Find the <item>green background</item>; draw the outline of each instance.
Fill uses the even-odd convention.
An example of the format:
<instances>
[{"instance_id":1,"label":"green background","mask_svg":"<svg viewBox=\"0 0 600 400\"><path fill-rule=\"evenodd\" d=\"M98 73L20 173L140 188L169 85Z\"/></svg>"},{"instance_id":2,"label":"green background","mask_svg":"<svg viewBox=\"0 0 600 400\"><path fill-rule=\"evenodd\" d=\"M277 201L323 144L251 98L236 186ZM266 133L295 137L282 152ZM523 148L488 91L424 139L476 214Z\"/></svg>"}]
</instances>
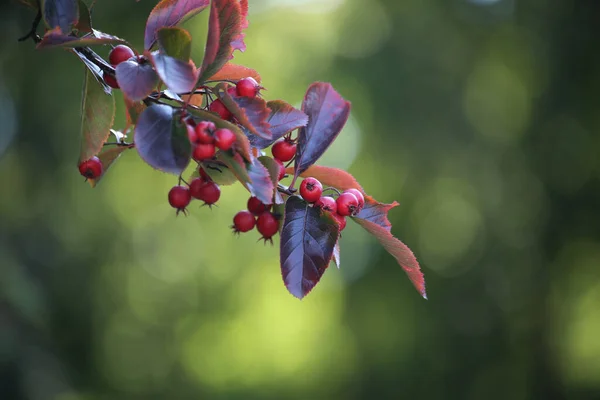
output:
<instances>
[{"instance_id":1,"label":"green background","mask_svg":"<svg viewBox=\"0 0 600 400\"><path fill-rule=\"evenodd\" d=\"M262 246L255 231L237 238L228 230L234 213L245 206L247 194L240 185L224 188L218 209L191 205L189 218L176 217L165 196L177 178L152 170L131 151L120 158L94 190L78 175L79 115L83 67L76 57L62 50L35 51L33 44L15 41L28 30L34 14L14 1L0 4L0 367L0 398L75 400L104 399L600 399L600 112L600 54L597 47L599 1L496 0L250 0L250 25L246 33L247 52L234 60L261 72L267 100L281 98L298 105L310 82L328 81L353 104L351 120L321 164L348 169L377 200L402 204L391 212L393 233L413 249L427 278L429 301L421 299L395 261L358 226L350 223L342 238L341 270L331 267L313 292L301 302L287 293L280 276L277 247ZM156 1L98 0L93 14L96 28L128 39L140 49L145 19ZM194 36L193 55L199 65L206 31L206 14L184 24ZM123 127L123 108L119 106L116 128Z\"/></svg>"}]
</instances>

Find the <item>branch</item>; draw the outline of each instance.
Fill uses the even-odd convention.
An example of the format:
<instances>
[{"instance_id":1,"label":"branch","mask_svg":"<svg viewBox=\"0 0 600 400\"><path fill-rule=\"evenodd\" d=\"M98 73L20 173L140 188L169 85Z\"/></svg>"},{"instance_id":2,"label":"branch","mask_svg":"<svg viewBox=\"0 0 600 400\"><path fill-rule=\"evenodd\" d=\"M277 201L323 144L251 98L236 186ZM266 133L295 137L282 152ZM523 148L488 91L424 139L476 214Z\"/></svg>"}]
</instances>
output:
<instances>
[{"instance_id":1,"label":"branch","mask_svg":"<svg viewBox=\"0 0 600 400\"><path fill-rule=\"evenodd\" d=\"M27 39L32 38L32 39L36 44L41 42L42 41L41 37L37 34L37 29L42 18L42 14L41 9L38 9L38 12L33 22L30 30L27 34L17 40L20 42L27 40Z\"/></svg>"}]
</instances>

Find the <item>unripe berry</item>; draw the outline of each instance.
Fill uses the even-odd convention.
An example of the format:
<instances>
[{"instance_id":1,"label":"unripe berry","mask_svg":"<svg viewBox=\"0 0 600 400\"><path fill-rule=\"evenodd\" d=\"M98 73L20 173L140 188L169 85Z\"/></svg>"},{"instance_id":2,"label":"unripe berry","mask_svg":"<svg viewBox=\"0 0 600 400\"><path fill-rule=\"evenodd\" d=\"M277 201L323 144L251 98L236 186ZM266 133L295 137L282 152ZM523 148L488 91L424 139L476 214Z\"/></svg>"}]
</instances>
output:
<instances>
[{"instance_id":1,"label":"unripe berry","mask_svg":"<svg viewBox=\"0 0 600 400\"><path fill-rule=\"evenodd\" d=\"M337 208L337 213L343 216L348 216L353 215L356 211L358 207L358 200L353 194L345 192L340 195L336 200Z\"/></svg>"},{"instance_id":2,"label":"unripe berry","mask_svg":"<svg viewBox=\"0 0 600 400\"><path fill-rule=\"evenodd\" d=\"M315 207L321 208L322 210L330 212L334 215L337 211L337 204L335 199L329 196L323 196L315 203Z\"/></svg>"},{"instance_id":3,"label":"unripe berry","mask_svg":"<svg viewBox=\"0 0 600 400\"><path fill-rule=\"evenodd\" d=\"M306 201L310 203L314 203L320 199L323 190L322 185L319 180L312 177L308 177L303 180L300 186L300 194L304 199Z\"/></svg>"},{"instance_id":4,"label":"unripe berry","mask_svg":"<svg viewBox=\"0 0 600 400\"><path fill-rule=\"evenodd\" d=\"M333 213L332 215L337 222L339 226L339 231L341 232L346 226L347 222L345 217L337 213Z\"/></svg>"},{"instance_id":5,"label":"unripe berry","mask_svg":"<svg viewBox=\"0 0 600 400\"><path fill-rule=\"evenodd\" d=\"M234 216L232 229L233 228L235 233L243 232L247 232L253 229L256 223L255 217L253 216L251 212L245 210L239 212Z\"/></svg>"},{"instance_id":6,"label":"unripe berry","mask_svg":"<svg viewBox=\"0 0 600 400\"><path fill-rule=\"evenodd\" d=\"M125 45L120 44L122 45L118 45L111 50L109 54L109 62L113 67L118 65L123 62L135 56L135 54L132 49Z\"/></svg>"},{"instance_id":7,"label":"unripe berry","mask_svg":"<svg viewBox=\"0 0 600 400\"><path fill-rule=\"evenodd\" d=\"M208 121L201 121L196 125L195 132L197 136L199 143L206 144L210 144L214 143L213 134L216 128L215 123Z\"/></svg>"},{"instance_id":8,"label":"unripe berry","mask_svg":"<svg viewBox=\"0 0 600 400\"><path fill-rule=\"evenodd\" d=\"M236 85L237 94L238 96L254 98L258 93L260 87L256 80L251 77L240 79Z\"/></svg>"},{"instance_id":9,"label":"unripe berry","mask_svg":"<svg viewBox=\"0 0 600 400\"><path fill-rule=\"evenodd\" d=\"M285 139L275 143L271 149L273 157L283 162L290 161L295 156L296 150L296 145L291 141Z\"/></svg>"},{"instance_id":10,"label":"unripe berry","mask_svg":"<svg viewBox=\"0 0 600 400\"><path fill-rule=\"evenodd\" d=\"M266 205L259 200L258 198L253 196L248 199L247 206L249 211L253 214L257 216L270 209L271 205Z\"/></svg>"},{"instance_id":11,"label":"unripe berry","mask_svg":"<svg viewBox=\"0 0 600 400\"><path fill-rule=\"evenodd\" d=\"M231 130L224 128L215 131L214 135L215 145L220 149L226 151L231 149L236 140L236 136Z\"/></svg>"},{"instance_id":12,"label":"unripe berry","mask_svg":"<svg viewBox=\"0 0 600 400\"><path fill-rule=\"evenodd\" d=\"M191 198L190 190L186 187L182 186L175 186L169 191L168 198L169 204L174 208L178 209L178 213L183 210L185 213L185 208L190 204Z\"/></svg>"},{"instance_id":13,"label":"unripe berry","mask_svg":"<svg viewBox=\"0 0 600 400\"><path fill-rule=\"evenodd\" d=\"M81 175L88 179L95 179L101 176L103 172L103 167L102 163L98 157L94 156L94 157L80 163L79 166L79 171Z\"/></svg>"},{"instance_id":14,"label":"unripe berry","mask_svg":"<svg viewBox=\"0 0 600 400\"><path fill-rule=\"evenodd\" d=\"M232 117L232 113L228 110L221 100L217 99L212 102L209 107L209 111L216 113L224 120L228 120Z\"/></svg>"},{"instance_id":15,"label":"unripe berry","mask_svg":"<svg viewBox=\"0 0 600 400\"><path fill-rule=\"evenodd\" d=\"M259 232L261 234L263 239L268 240L278 232L279 225L278 221L272 213L268 212L264 212L258 217L256 225Z\"/></svg>"},{"instance_id":16,"label":"unripe berry","mask_svg":"<svg viewBox=\"0 0 600 400\"><path fill-rule=\"evenodd\" d=\"M278 175L278 180L282 180L285 177L286 171L285 172L286 169L282 161L277 159L274 159L280 167L279 176Z\"/></svg>"},{"instance_id":17,"label":"unripe berry","mask_svg":"<svg viewBox=\"0 0 600 400\"><path fill-rule=\"evenodd\" d=\"M190 183L189 187L190 193L193 198L200 199L201 188L206 182L206 180L201 177L197 178L194 178Z\"/></svg>"},{"instance_id":18,"label":"unripe berry","mask_svg":"<svg viewBox=\"0 0 600 400\"><path fill-rule=\"evenodd\" d=\"M213 144L201 144L196 145L193 150L192 157L195 161L201 161L213 158L215 154L216 150Z\"/></svg>"},{"instance_id":19,"label":"unripe berry","mask_svg":"<svg viewBox=\"0 0 600 400\"><path fill-rule=\"evenodd\" d=\"M115 76L110 74L104 73L103 77L106 84L110 86L111 88L115 89L119 89L120 87L117 81Z\"/></svg>"},{"instance_id":20,"label":"unripe berry","mask_svg":"<svg viewBox=\"0 0 600 400\"><path fill-rule=\"evenodd\" d=\"M357 189L353 188L347 190L343 193L350 193L354 195L357 199L358 203L358 207L356 211L358 213L364 207L365 201L363 194Z\"/></svg>"},{"instance_id":21,"label":"unripe berry","mask_svg":"<svg viewBox=\"0 0 600 400\"><path fill-rule=\"evenodd\" d=\"M213 182L206 182L200 186L197 193L198 197L197 198L204 201L206 205L211 205L215 203L219 200L221 191L219 186Z\"/></svg>"}]
</instances>

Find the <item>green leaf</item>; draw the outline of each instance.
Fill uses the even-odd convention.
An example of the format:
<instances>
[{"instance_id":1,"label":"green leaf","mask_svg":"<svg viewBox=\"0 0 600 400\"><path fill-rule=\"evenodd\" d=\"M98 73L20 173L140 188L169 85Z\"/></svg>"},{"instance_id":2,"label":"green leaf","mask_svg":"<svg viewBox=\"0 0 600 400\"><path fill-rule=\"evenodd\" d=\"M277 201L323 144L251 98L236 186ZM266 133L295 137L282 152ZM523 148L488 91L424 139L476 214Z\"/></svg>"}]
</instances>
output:
<instances>
[{"instance_id":1,"label":"green leaf","mask_svg":"<svg viewBox=\"0 0 600 400\"><path fill-rule=\"evenodd\" d=\"M103 171L101 176L95 179L88 179L88 183L90 184L92 188L96 186L101 179L103 178L107 171L110 167L120 156L123 152L129 149L129 147L123 146L116 146L103 150L98 156L98 157L102 163Z\"/></svg>"},{"instance_id":2,"label":"green leaf","mask_svg":"<svg viewBox=\"0 0 600 400\"><path fill-rule=\"evenodd\" d=\"M204 164L203 169L210 178L216 183L222 186L228 186L238 182L237 178L230 170L230 169L224 166L213 167L209 167ZM191 179L196 178L200 176L198 169L195 169L194 173L193 173Z\"/></svg>"},{"instance_id":3,"label":"green leaf","mask_svg":"<svg viewBox=\"0 0 600 400\"><path fill-rule=\"evenodd\" d=\"M79 32L87 33L92 32L92 24L90 11L87 5L82 0L78 0L79 10L79 20L75 27Z\"/></svg>"},{"instance_id":4,"label":"green leaf","mask_svg":"<svg viewBox=\"0 0 600 400\"><path fill-rule=\"evenodd\" d=\"M106 94L103 87L89 70L86 69L83 92L82 105L82 115L81 134L82 138L80 154L80 162L87 160L99 153L110 134L110 130L113 124L115 115L115 102L113 96Z\"/></svg>"},{"instance_id":5,"label":"green leaf","mask_svg":"<svg viewBox=\"0 0 600 400\"><path fill-rule=\"evenodd\" d=\"M188 31L184 29L175 27L166 27L159 30L157 34L159 47L161 51L169 56L185 62L189 61L191 54L191 42L192 38Z\"/></svg>"},{"instance_id":6,"label":"green leaf","mask_svg":"<svg viewBox=\"0 0 600 400\"><path fill-rule=\"evenodd\" d=\"M227 152L220 151L217 155L217 159L224 163L237 179L241 183L250 191L248 184L252 183L245 163L241 156L237 153L232 154Z\"/></svg>"}]
</instances>

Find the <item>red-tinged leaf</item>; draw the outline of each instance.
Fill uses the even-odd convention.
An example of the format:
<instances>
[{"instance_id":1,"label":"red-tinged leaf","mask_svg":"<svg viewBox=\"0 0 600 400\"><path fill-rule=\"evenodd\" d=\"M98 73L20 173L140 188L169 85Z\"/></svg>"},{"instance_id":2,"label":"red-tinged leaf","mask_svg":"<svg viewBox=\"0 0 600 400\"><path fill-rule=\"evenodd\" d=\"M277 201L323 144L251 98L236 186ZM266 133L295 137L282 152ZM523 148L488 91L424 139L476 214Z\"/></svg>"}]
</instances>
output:
<instances>
[{"instance_id":1,"label":"red-tinged leaf","mask_svg":"<svg viewBox=\"0 0 600 400\"><path fill-rule=\"evenodd\" d=\"M377 238L382 245L396 260L406 273L416 289L426 300L427 298L424 277L420 269L420 266L413 253L406 245L392 235L389 230L371 221L354 217L352 219L360 225L367 231Z\"/></svg>"},{"instance_id":2,"label":"red-tinged leaf","mask_svg":"<svg viewBox=\"0 0 600 400\"><path fill-rule=\"evenodd\" d=\"M45 23L49 29L60 28L62 32L70 32L73 26L77 24L79 17L78 0L42 0L42 13Z\"/></svg>"},{"instance_id":3,"label":"red-tinged leaf","mask_svg":"<svg viewBox=\"0 0 600 400\"><path fill-rule=\"evenodd\" d=\"M243 66L230 63L226 63L219 71L212 76L207 79L209 81L216 81L227 80L236 81L248 77L254 78L257 82L261 83L261 77L258 72L250 68Z\"/></svg>"},{"instance_id":4,"label":"red-tinged leaf","mask_svg":"<svg viewBox=\"0 0 600 400\"><path fill-rule=\"evenodd\" d=\"M257 159L266 167L269 172L271 179L273 183L273 187L276 188L279 182L279 177L280 167L278 163L272 158L267 156L262 156ZM274 190L274 204L282 204L284 201L282 195L276 190Z\"/></svg>"},{"instance_id":5,"label":"red-tinged leaf","mask_svg":"<svg viewBox=\"0 0 600 400\"><path fill-rule=\"evenodd\" d=\"M191 36L187 30L175 27L169 27L167 28L163 28L158 31L158 40L159 48L162 53L180 60L186 62L190 60L191 52Z\"/></svg>"},{"instance_id":6,"label":"red-tinged leaf","mask_svg":"<svg viewBox=\"0 0 600 400\"><path fill-rule=\"evenodd\" d=\"M80 162L87 160L99 153L110 134L110 130L114 122L115 110L115 104L113 96L106 94L103 88L96 79L92 73L86 70L84 83L82 103L82 115L81 134L82 140L80 154Z\"/></svg>"},{"instance_id":7,"label":"red-tinged leaf","mask_svg":"<svg viewBox=\"0 0 600 400\"><path fill-rule=\"evenodd\" d=\"M303 172L316 162L321 155L325 152L343 128L349 116L350 110L350 103L341 97L329 83L323 83L317 82L309 86L302 105L302 109L309 117L309 121L307 126L299 130L297 152L295 163L295 177Z\"/></svg>"},{"instance_id":8,"label":"red-tinged leaf","mask_svg":"<svg viewBox=\"0 0 600 400\"><path fill-rule=\"evenodd\" d=\"M167 105L161 105L155 104L145 109L140 116L136 126L134 139L137 151L142 159L151 166L159 170L177 175L181 174L189 163L192 151L185 124L180 119L173 108Z\"/></svg>"},{"instance_id":9,"label":"red-tinged leaf","mask_svg":"<svg viewBox=\"0 0 600 400\"><path fill-rule=\"evenodd\" d=\"M98 156L101 162L103 167L103 171L101 176L95 179L88 179L88 182L93 189L103 177L107 171L120 155L125 151L129 149L129 147L123 146L115 146L102 151Z\"/></svg>"},{"instance_id":10,"label":"red-tinged leaf","mask_svg":"<svg viewBox=\"0 0 600 400\"><path fill-rule=\"evenodd\" d=\"M79 32L88 33L92 33L92 27L91 14L89 9L83 0L78 0L79 12L79 19L75 27Z\"/></svg>"},{"instance_id":11,"label":"red-tinged leaf","mask_svg":"<svg viewBox=\"0 0 600 400\"><path fill-rule=\"evenodd\" d=\"M126 117L126 126L125 130L131 126L136 124L139 117L146 107L142 102L136 101L135 102L131 100L124 96L125 109Z\"/></svg>"},{"instance_id":12,"label":"red-tinged leaf","mask_svg":"<svg viewBox=\"0 0 600 400\"><path fill-rule=\"evenodd\" d=\"M36 49L42 49L58 47L80 47L96 45L117 44L126 44L127 42L123 39L95 30L91 33L81 37L75 37L77 36L63 34L60 28L56 27L45 34L41 42L37 45Z\"/></svg>"},{"instance_id":13,"label":"red-tinged leaf","mask_svg":"<svg viewBox=\"0 0 600 400\"><path fill-rule=\"evenodd\" d=\"M154 89L157 85L159 80L151 62L147 61L138 62L138 59L133 58L119 64L116 68L116 76L118 84L125 95L132 101L140 101L146 98Z\"/></svg>"},{"instance_id":14,"label":"red-tinged leaf","mask_svg":"<svg viewBox=\"0 0 600 400\"><path fill-rule=\"evenodd\" d=\"M282 276L286 287L291 294L300 299L306 296L319 281L332 260L335 245L339 237L339 228L333 218L313 207L297 196L292 196L286 201L284 222L281 232L280 257Z\"/></svg>"},{"instance_id":15,"label":"red-tinged leaf","mask_svg":"<svg viewBox=\"0 0 600 400\"><path fill-rule=\"evenodd\" d=\"M340 266L340 249L339 238L335 245L333 253L333 260L336 265L336 266L339 270Z\"/></svg>"},{"instance_id":16,"label":"red-tinged leaf","mask_svg":"<svg viewBox=\"0 0 600 400\"><path fill-rule=\"evenodd\" d=\"M262 162L255 158L247 167L250 180L251 181L248 187L252 195L256 197L264 204L273 204L273 196L275 187L270 172Z\"/></svg>"},{"instance_id":17,"label":"red-tinged leaf","mask_svg":"<svg viewBox=\"0 0 600 400\"><path fill-rule=\"evenodd\" d=\"M161 0L154 8L149 15L145 29L144 42L145 49L148 50L153 46L157 39L157 33L159 29L166 27L173 27L204 10L209 4L211 0Z\"/></svg>"},{"instance_id":18,"label":"red-tinged leaf","mask_svg":"<svg viewBox=\"0 0 600 400\"><path fill-rule=\"evenodd\" d=\"M269 140L271 137L270 125L267 121L271 111L267 105L266 101L258 97L252 98L246 97L232 96L228 93L226 84L219 84L214 89L215 93L228 109L235 117L238 123L244 127L253 134Z\"/></svg>"},{"instance_id":19,"label":"red-tinged leaf","mask_svg":"<svg viewBox=\"0 0 600 400\"><path fill-rule=\"evenodd\" d=\"M293 130L306 126L308 122L308 116L303 112L293 107L289 104L280 100L276 100L267 102L267 107L271 110L267 122L269 123L272 136L270 139L266 139L252 135L249 138L252 146L263 149L271 145L276 141Z\"/></svg>"},{"instance_id":20,"label":"red-tinged leaf","mask_svg":"<svg viewBox=\"0 0 600 400\"><path fill-rule=\"evenodd\" d=\"M242 33L235 38L232 42L232 47L239 50L243 52L247 49L244 41L245 35L243 32L249 25L248 18L247 20L248 12L248 0L240 0L240 5L242 18L241 27Z\"/></svg>"},{"instance_id":21,"label":"red-tinged leaf","mask_svg":"<svg viewBox=\"0 0 600 400\"><path fill-rule=\"evenodd\" d=\"M233 58L233 51L238 50L245 51L245 46L243 40L243 30L247 25L246 13L248 9L243 9L243 6L248 6L244 0L241 5L238 0L213 0L211 4L207 42L205 49L204 59L202 65L199 83L202 83L212 76L216 74L227 62Z\"/></svg>"},{"instance_id":22,"label":"red-tinged leaf","mask_svg":"<svg viewBox=\"0 0 600 400\"><path fill-rule=\"evenodd\" d=\"M151 56L151 59L154 65L156 72L160 78L170 90L178 94L190 92L194 89L197 79L198 73L192 61L185 61L163 54L159 51L154 51Z\"/></svg>"},{"instance_id":23,"label":"red-tinged leaf","mask_svg":"<svg viewBox=\"0 0 600 400\"><path fill-rule=\"evenodd\" d=\"M399 203L395 202L388 204L378 202L369 196L365 196L365 204L363 208L355 217L371 222L380 226L389 232L391 229L391 224L388 218L388 214L391 209L399 205Z\"/></svg>"},{"instance_id":24,"label":"red-tinged leaf","mask_svg":"<svg viewBox=\"0 0 600 400\"><path fill-rule=\"evenodd\" d=\"M364 195L364 191L361 186L352 175L345 171L336 168L330 167L312 165L305 171L298 176L304 177L313 177L317 179L325 186L333 187L343 191L349 189L354 188L360 190ZM293 167L287 167L286 173L291 174L295 171Z\"/></svg>"}]
</instances>

